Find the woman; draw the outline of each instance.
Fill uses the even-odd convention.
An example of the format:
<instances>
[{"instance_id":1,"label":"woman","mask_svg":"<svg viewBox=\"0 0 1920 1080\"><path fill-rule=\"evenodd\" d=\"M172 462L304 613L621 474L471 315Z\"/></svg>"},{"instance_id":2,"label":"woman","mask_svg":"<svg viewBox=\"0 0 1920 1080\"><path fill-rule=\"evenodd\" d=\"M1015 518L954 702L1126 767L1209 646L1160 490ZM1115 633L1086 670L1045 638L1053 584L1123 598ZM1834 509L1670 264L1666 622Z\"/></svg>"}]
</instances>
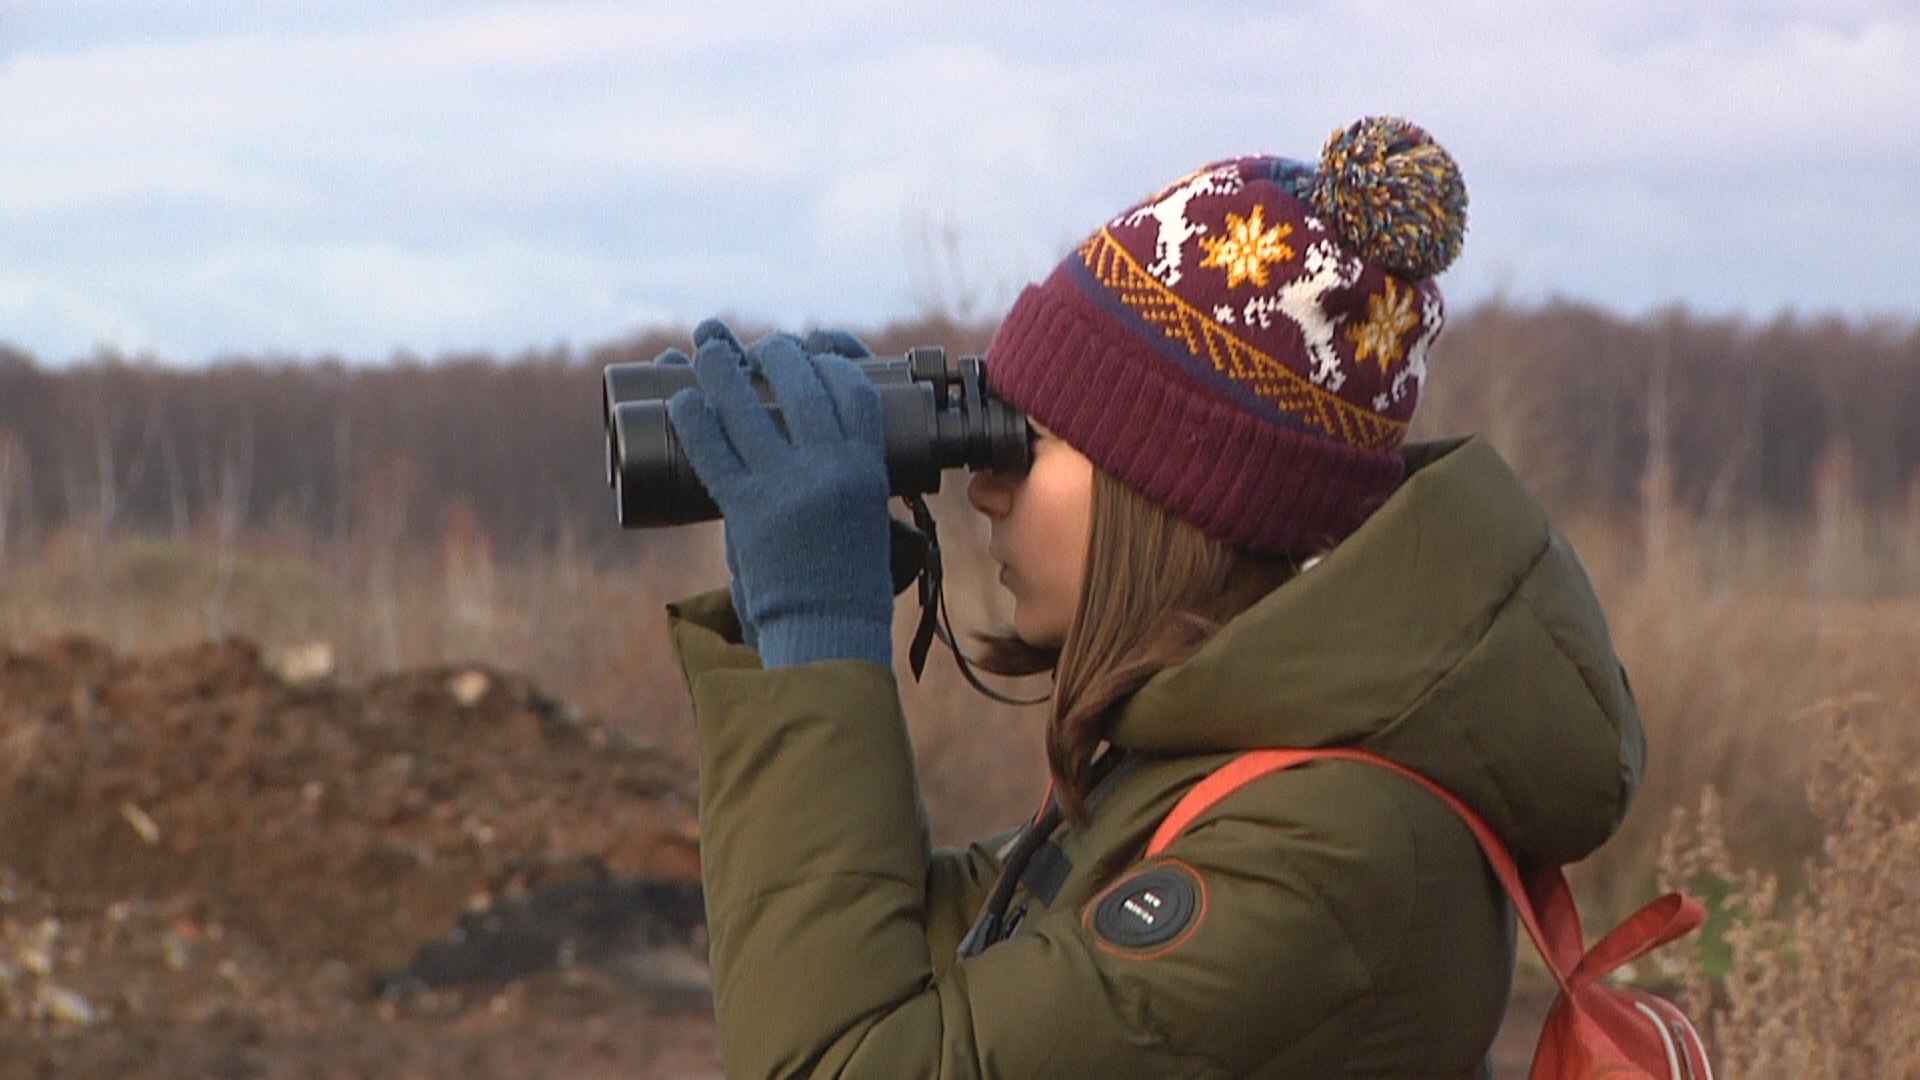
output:
<instances>
[{"instance_id":1,"label":"woman","mask_svg":"<svg viewBox=\"0 0 1920 1080\"><path fill-rule=\"evenodd\" d=\"M990 664L1055 669L1049 808L1023 831L958 852L930 852L891 664L887 491L875 393L827 339L769 338L746 355L717 323L696 330L698 383L669 406L690 459L724 513L735 588L674 607L674 630L699 723L703 854L716 1008L728 1073L902 1076L1482 1076L1512 978L1511 916L1472 836L1450 810L1412 780L1365 762L1322 761L1247 784L1147 858L1146 840L1184 792L1238 752L1261 747L1354 746L1414 768L1474 806L1523 861L1578 859L1613 831L1637 783L1643 756L1638 719L1594 596L1571 552L1493 452L1477 441L1401 447L1443 314L1434 278L1458 253L1466 199L1452 160L1420 130L1399 120L1370 119L1333 134L1317 167L1268 157L1207 166L1112 220L1015 303L986 356L990 380L1034 422L1032 466L1024 475L976 474L969 487L1014 602L1014 634L995 643ZM776 429L748 387L741 365L756 364L779 395L786 430Z\"/></svg>"}]
</instances>

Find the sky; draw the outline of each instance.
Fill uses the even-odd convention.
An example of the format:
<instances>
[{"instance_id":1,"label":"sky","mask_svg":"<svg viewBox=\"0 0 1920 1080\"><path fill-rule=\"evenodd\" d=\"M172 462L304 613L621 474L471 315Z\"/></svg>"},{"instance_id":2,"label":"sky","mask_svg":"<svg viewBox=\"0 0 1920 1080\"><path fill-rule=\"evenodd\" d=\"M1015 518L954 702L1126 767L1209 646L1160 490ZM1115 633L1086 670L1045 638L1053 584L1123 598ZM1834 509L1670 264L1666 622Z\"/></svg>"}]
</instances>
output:
<instances>
[{"instance_id":1,"label":"sky","mask_svg":"<svg viewBox=\"0 0 1920 1080\"><path fill-rule=\"evenodd\" d=\"M1458 2L925 3L900 0L501 3L484 0L0 0L0 340L52 364L109 350L183 364L236 355L383 357L591 345L720 313L761 325L873 327L933 310L990 318L1104 220L1200 163L1257 151L1311 160L1331 130L1365 114L1401 114L1428 128L1459 162L1472 200L1464 254L1440 282L1455 310L1499 296L1524 305L1563 297L1631 316L1677 303L1706 316L1920 319L1920 4L1909 0L1465 0Z\"/></svg>"}]
</instances>

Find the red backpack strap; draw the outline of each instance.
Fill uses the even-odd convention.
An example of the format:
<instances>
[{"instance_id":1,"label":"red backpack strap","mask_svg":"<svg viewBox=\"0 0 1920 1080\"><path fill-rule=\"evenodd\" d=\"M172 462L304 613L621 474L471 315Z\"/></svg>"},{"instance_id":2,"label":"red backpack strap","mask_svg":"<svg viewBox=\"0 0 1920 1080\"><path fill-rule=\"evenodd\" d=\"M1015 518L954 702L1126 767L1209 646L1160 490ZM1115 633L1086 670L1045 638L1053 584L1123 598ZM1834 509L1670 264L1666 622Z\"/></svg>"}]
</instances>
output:
<instances>
[{"instance_id":1,"label":"red backpack strap","mask_svg":"<svg viewBox=\"0 0 1920 1080\"><path fill-rule=\"evenodd\" d=\"M1149 857L1156 855L1203 813L1223 798L1247 783L1263 775L1295 766L1320 757L1334 756L1333 752L1308 749L1263 749L1246 752L1223 764L1192 787L1167 814L1151 838L1145 853Z\"/></svg>"}]
</instances>

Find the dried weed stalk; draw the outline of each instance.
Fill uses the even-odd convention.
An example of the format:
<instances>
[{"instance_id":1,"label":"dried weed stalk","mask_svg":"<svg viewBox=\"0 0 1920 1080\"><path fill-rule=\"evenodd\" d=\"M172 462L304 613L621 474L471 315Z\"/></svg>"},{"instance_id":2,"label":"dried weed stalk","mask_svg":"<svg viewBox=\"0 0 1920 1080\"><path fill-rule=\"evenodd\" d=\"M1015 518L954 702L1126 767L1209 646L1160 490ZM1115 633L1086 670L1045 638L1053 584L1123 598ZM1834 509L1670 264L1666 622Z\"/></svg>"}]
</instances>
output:
<instances>
[{"instance_id":1,"label":"dried weed stalk","mask_svg":"<svg viewBox=\"0 0 1920 1080\"><path fill-rule=\"evenodd\" d=\"M1808 786L1809 804L1828 830L1819 856L1807 865L1805 893L1784 904L1774 877L1736 866L1725 844L1719 797L1711 787L1703 791L1697 816L1678 810L1663 842L1660 863L1662 888L1685 888L1708 903L1713 915L1703 933L1655 960L1682 987L1684 1004L1703 1027L1724 1078L1768 1077L1837 1078L1920 1076L1920 816L1913 811L1915 788L1848 718L1864 699L1831 700L1823 706L1832 733Z\"/></svg>"}]
</instances>

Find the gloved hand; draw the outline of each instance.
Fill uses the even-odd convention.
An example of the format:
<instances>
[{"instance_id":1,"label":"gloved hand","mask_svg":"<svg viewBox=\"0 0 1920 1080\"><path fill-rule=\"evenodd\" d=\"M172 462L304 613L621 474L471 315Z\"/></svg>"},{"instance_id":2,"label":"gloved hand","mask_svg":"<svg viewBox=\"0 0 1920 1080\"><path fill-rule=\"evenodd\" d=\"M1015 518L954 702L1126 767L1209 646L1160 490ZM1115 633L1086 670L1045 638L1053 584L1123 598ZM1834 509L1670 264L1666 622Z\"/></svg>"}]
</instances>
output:
<instances>
[{"instance_id":1,"label":"gloved hand","mask_svg":"<svg viewBox=\"0 0 1920 1080\"><path fill-rule=\"evenodd\" d=\"M755 344L750 360L726 326L709 319L696 329L693 365L698 386L677 392L667 403L670 420L695 471L722 512L735 582L735 603L745 629L769 669L843 657L891 665L892 591L888 566L890 529L880 398L869 380L847 359L827 352L810 353L790 335L775 335ZM772 387L787 431L783 435L748 382L747 363L754 363Z\"/></svg>"}]
</instances>

